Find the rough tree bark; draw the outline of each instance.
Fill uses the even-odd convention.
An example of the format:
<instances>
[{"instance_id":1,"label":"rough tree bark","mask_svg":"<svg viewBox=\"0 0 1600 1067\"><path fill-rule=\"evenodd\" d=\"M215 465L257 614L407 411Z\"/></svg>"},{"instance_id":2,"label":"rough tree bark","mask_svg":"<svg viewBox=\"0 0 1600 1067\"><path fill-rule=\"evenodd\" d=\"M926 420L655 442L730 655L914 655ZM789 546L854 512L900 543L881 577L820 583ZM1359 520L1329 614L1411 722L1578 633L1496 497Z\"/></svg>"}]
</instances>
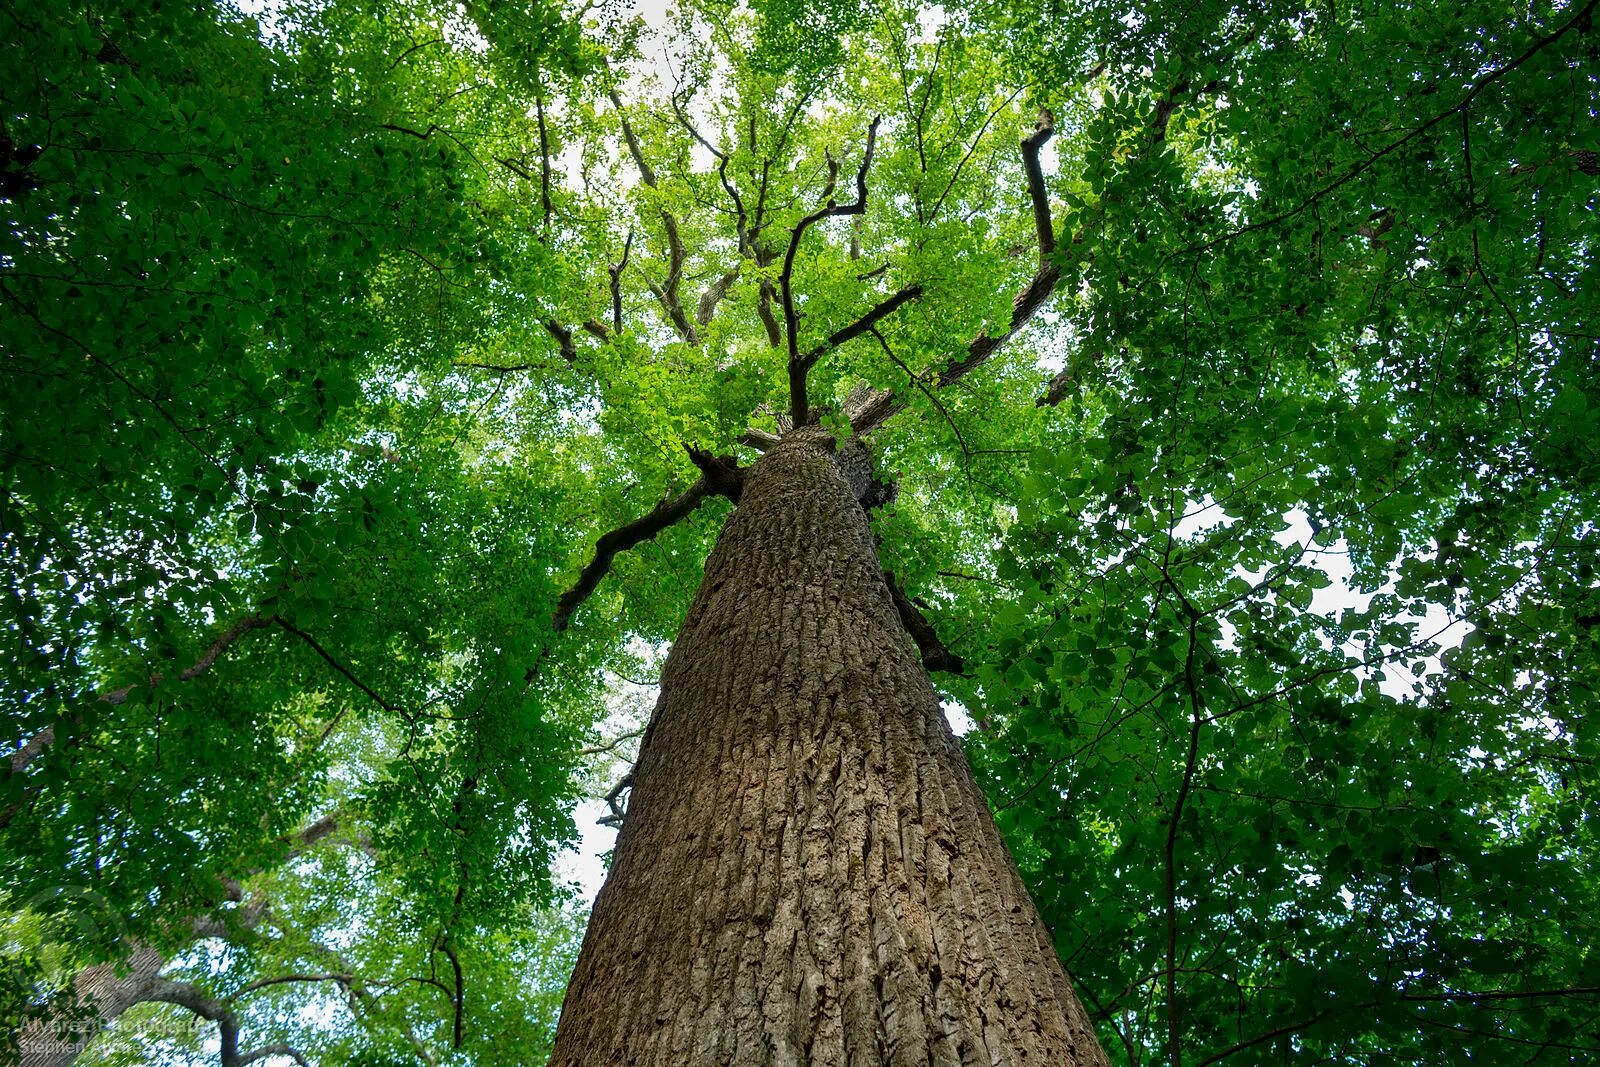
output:
<instances>
[{"instance_id":1,"label":"rough tree bark","mask_svg":"<svg viewBox=\"0 0 1600 1067\"><path fill-rule=\"evenodd\" d=\"M868 481L865 463L842 462L831 438L814 425L787 433L749 472L664 671L661 698L643 743L612 872L600 892L562 1013L552 1063L564 1067L618 1064L707 1065L983 1064L1102 1065L1105 1058L990 815L885 584L860 500Z\"/></svg>"}]
</instances>

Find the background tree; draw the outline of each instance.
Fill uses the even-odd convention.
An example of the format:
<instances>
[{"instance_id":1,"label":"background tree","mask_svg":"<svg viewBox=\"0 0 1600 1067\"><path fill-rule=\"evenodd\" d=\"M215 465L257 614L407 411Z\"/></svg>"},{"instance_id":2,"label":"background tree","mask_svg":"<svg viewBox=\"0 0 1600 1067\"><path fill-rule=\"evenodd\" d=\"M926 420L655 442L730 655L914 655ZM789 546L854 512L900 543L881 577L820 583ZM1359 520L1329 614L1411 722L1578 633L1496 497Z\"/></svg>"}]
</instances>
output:
<instances>
[{"instance_id":1,"label":"background tree","mask_svg":"<svg viewBox=\"0 0 1600 1067\"><path fill-rule=\"evenodd\" d=\"M1593 4L1366 6L1017 4L959 15L892 5L687 5L670 55L611 12L289 4L256 23L223 9L84 8L61 2L6 12L0 343L8 382L0 435L7 570L5 732L14 752L0 798L11 1011L53 1003L43 979L146 946L173 960L202 918L264 900L295 919L227 970L192 957L171 965L214 1000L311 966L296 946L361 929L359 970L390 1021L272 1026L243 999L244 1052L281 1040L329 1058L375 1055L479 1058L534 1013L491 947L539 925L583 747L597 745L605 669L630 670L629 639L672 639L725 506L715 502L621 556L559 636L550 618L600 536L697 484L684 443L723 455L791 409L783 273L787 237L833 181L846 203L869 121L881 115L868 211L811 226L788 278L801 338L814 344L913 284L919 294L808 369L813 402L877 399L871 449L900 492L872 521L883 562L965 670L936 680L976 723L963 743L1110 1055L1125 1062L1585 1062L1596 1050L1594 811L1596 313ZM1044 105L1055 115L1041 171L1055 247L1044 260L1020 142ZM1033 328L963 367L1012 324L1015 295L1049 281ZM301 834L337 812L342 832L300 855ZM338 891L317 892L319 870L349 866Z\"/></svg>"}]
</instances>

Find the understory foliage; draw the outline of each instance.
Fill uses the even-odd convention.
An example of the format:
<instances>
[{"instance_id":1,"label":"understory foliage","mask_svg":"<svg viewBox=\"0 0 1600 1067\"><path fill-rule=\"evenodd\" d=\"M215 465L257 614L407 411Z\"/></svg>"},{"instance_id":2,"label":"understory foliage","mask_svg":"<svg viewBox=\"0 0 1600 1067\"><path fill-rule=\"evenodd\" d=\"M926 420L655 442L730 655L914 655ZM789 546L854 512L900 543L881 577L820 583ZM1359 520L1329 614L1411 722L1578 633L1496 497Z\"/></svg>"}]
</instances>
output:
<instances>
[{"instance_id":1,"label":"understory foliage","mask_svg":"<svg viewBox=\"0 0 1600 1067\"><path fill-rule=\"evenodd\" d=\"M282 1047L315 1062L527 1063L547 1048L582 918L551 866L614 747L616 686L675 634L727 505L716 500L623 554L569 620L553 614L602 536L697 483L687 446L740 458L788 424L796 351L823 424L861 430L896 499L871 517L884 563L964 668L933 680L973 723L962 742L1107 1051L1117 1063L1586 1064L1600 1054L1599 721L1600 310L1595 2L1355 4L1010 2L945 9L886 0L693 0L643 21L622 5L307 1L249 5L35 1L0 11L0 552L5 570L0 689L0 1009L11 1037L26 1018L84 1018L72 978L149 945L211 1014L166 1002L135 1007L93 1043L85 1063L217 1056L218 1022L240 1028L239 1053Z\"/></svg>"}]
</instances>

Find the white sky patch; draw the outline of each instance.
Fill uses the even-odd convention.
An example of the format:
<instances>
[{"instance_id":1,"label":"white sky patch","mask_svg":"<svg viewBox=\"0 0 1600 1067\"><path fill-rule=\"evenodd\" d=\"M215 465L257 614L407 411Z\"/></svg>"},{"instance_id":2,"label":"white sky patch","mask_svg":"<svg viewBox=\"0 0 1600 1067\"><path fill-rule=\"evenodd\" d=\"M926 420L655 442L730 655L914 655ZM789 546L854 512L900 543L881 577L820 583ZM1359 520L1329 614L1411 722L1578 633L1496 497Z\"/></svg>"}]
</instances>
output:
<instances>
[{"instance_id":1,"label":"white sky patch","mask_svg":"<svg viewBox=\"0 0 1600 1067\"><path fill-rule=\"evenodd\" d=\"M558 880L572 886L586 906L592 903L607 875L602 857L615 847L617 832L614 828L599 824L598 820L608 812L606 806L601 799L586 799L578 804L574 814L580 837L576 847L565 850L556 858L555 869Z\"/></svg>"},{"instance_id":2,"label":"white sky patch","mask_svg":"<svg viewBox=\"0 0 1600 1067\"><path fill-rule=\"evenodd\" d=\"M947 700L941 704L945 716L953 731L958 737L966 735L974 728L975 724L968 711L959 701Z\"/></svg>"}]
</instances>

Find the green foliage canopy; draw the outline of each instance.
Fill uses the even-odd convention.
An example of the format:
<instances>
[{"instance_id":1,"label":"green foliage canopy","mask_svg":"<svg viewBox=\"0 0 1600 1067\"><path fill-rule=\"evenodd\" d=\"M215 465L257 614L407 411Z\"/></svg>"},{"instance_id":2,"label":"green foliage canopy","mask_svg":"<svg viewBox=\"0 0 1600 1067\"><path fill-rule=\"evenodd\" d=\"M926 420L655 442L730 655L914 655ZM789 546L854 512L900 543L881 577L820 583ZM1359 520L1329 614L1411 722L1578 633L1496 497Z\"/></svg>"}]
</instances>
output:
<instances>
[{"instance_id":1,"label":"green foliage canopy","mask_svg":"<svg viewBox=\"0 0 1600 1067\"><path fill-rule=\"evenodd\" d=\"M43 2L12 10L0 64L0 351L8 396L0 414L5 740L16 754L0 784L9 1013L37 1008L75 970L152 943L188 978L236 1006L248 1030L332 1061L525 1058L546 1039L575 932L549 872L608 721L607 682L674 634L724 509L713 504L623 557L563 632L550 615L600 536L695 479L685 444L730 454L789 409L782 290L792 282L800 351L823 344L809 390L836 426L864 390L886 391L899 409L869 441L900 496L873 518L884 558L968 669L937 681L976 723L964 744L1108 1049L1119 1062L1580 1063L1600 1051L1595 828L1600 585L1595 576L1600 377L1594 271L1597 71L1590 4L1004 4L958 11L893 3L686 2L653 34L621 10L545 5L291 2L249 16L225 6ZM974 337L1004 333L1018 292L1048 273L1054 293L1032 325L978 364L962 366ZM1052 112L1043 188L1054 248L1043 260L1022 152L1042 107ZM784 277L789 234L826 200L853 201L861 168L867 209L808 228ZM304 1020L318 984L274 978L335 972L346 1009ZM912 286L917 292L847 344L825 339Z\"/></svg>"}]
</instances>

